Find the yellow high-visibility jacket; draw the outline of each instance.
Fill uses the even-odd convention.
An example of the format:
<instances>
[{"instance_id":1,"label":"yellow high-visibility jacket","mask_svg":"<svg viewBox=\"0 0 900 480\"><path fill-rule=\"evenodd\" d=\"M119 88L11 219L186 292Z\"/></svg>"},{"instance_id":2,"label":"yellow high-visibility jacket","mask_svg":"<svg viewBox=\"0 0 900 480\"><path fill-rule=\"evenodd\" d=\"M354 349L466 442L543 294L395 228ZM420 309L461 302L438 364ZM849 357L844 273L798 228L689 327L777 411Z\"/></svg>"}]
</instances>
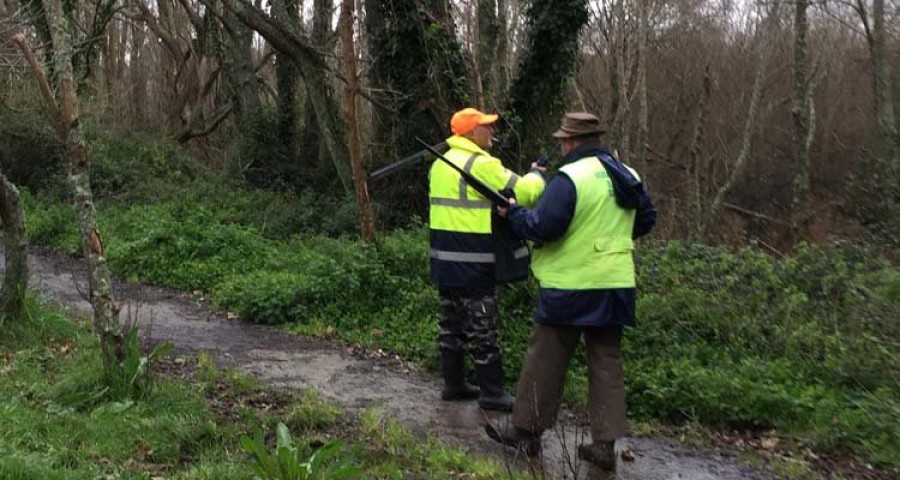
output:
<instances>
[{"instance_id":1,"label":"yellow high-visibility jacket","mask_svg":"<svg viewBox=\"0 0 900 480\"><path fill-rule=\"evenodd\" d=\"M466 183L460 174L442 161L438 160L432 164L429 176L431 264L431 279L440 286L457 287L487 287L495 285L495 257L492 240L492 203ZM451 136L446 142L450 149L444 156L449 160L496 190L513 189L518 203L524 206L533 206L544 190L545 181L539 171L520 176L505 168L499 159L493 157L470 140L460 136ZM524 247L515 252L516 261L529 262L528 249Z\"/></svg>"}]
</instances>

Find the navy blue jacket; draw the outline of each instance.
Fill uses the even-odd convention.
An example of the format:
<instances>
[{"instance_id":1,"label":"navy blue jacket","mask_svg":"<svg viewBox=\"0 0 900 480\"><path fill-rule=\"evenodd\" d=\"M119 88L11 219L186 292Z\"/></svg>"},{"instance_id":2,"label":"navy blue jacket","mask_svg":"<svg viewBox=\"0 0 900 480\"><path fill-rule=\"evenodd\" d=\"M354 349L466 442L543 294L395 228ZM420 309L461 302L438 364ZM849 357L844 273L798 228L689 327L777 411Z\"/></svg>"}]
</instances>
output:
<instances>
[{"instance_id":1,"label":"navy blue jacket","mask_svg":"<svg viewBox=\"0 0 900 480\"><path fill-rule=\"evenodd\" d=\"M534 322L541 324L564 326L635 326L636 289L632 288L577 290L541 288ZM536 248L540 248L541 244L561 238L567 231L574 215L577 198L575 184L565 175L557 175L549 182L536 207L532 211L516 205L510 208L508 216L513 232L520 238L533 241ZM633 236L637 238L647 234L655 224L657 213L649 195L640 187L640 199L636 214ZM607 161L614 161L606 150L594 145L573 152L562 159L559 166L573 162L585 157L604 155Z\"/></svg>"}]
</instances>

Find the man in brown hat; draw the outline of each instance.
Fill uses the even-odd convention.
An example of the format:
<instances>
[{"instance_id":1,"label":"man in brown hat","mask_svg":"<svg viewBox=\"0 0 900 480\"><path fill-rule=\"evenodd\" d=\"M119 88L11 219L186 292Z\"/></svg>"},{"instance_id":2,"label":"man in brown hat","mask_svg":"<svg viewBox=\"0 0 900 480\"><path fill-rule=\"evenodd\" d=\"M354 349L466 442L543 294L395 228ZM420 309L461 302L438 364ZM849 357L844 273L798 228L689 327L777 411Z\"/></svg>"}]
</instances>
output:
<instances>
[{"instance_id":1,"label":"man in brown hat","mask_svg":"<svg viewBox=\"0 0 900 480\"><path fill-rule=\"evenodd\" d=\"M505 212L516 235L534 242L532 269L540 285L539 299L534 318L535 325L519 378L517 396L511 420L500 426L488 424L485 431L494 439L534 455L539 451L541 433L555 424L563 390L567 366L582 336L587 354L592 443L579 446L579 456L605 470L615 470L614 441L625 434L625 392L620 350L623 326L635 326L635 274L632 253L635 238L649 233L655 223L656 212L635 171L614 159L600 140L604 131L598 118L588 113L568 113L563 119L560 129L552 135L560 141L563 157L559 163L559 174L549 182L535 209L530 210L514 204Z\"/></svg>"}]
</instances>

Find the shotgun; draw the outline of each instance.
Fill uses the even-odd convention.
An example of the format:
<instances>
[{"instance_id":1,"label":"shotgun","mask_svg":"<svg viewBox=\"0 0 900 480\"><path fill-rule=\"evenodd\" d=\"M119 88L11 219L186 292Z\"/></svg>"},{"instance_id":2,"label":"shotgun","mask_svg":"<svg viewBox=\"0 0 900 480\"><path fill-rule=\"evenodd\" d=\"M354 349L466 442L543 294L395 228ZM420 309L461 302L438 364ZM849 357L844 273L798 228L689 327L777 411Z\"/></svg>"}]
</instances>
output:
<instances>
[{"instance_id":1,"label":"shotgun","mask_svg":"<svg viewBox=\"0 0 900 480\"><path fill-rule=\"evenodd\" d=\"M434 149L426 142L420 138L416 137L416 141L420 143L426 150L436 157L444 162L459 173L466 181L472 187L482 195L493 203L503 207L510 207L509 199L504 196L494 189L470 173L456 165Z\"/></svg>"},{"instance_id":2,"label":"shotgun","mask_svg":"<svg viewBox=\"0 0 900 480\"><path fill-rule=\"evenodd\" d=\"M419 163L430 159L430 150L421 150L396 162L379 169L369 175L369 181L373 181L379 178L415 165ZM445 141L429 147L434 151L446 149L446 145Z\"/></svg>"}]
</instances>

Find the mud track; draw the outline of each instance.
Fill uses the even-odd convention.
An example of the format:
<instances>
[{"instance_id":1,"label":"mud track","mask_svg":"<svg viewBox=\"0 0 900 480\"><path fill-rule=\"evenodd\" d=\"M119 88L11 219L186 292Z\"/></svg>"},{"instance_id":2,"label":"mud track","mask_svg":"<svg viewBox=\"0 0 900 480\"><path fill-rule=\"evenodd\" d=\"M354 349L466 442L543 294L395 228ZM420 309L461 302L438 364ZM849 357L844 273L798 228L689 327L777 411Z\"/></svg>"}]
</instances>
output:
<instances>
[{"instance_id":1,"label":"mud track","mask_svg":"<svg viewBox=\"0 0 900 480\"><path fill-rule=\"evenodd\" d=\"M180 352L208 351L221 365L232 366L274 386L295 389L315 389L325 398L344 407L351 415L370 407L380 408L417 433L434 435L444 442L462 447L477 455L492 455L528 469L524 460L514 458L514 453L492 442L483 432L486 416L474 402L452 403L439 401L440 383L434 376L350 353L347 349L332 342L289 335L274 328L232 320L188 294L151 286L129 284L116 280L115 292L124 316L134 317L153 342L172 342ZM620 461L616 475L606 475L589 469L572 458L584 429L577 427L570 414L562 412L563 427L545 434L543 454L540 460L543 470L535 478L591 478L641 480L707 480L769 479L775 476L743 465L728 451L696 451L659 438L631 437L621 440L616 448L633 450L635 461ZM85 269L78 260L34 249L30 255L31 283L45 297L83 314L90 314L90 306L82 294L87 291ZM502 421L502 416L490 414L491 421Z\"/></svg>"}]
</instances>

